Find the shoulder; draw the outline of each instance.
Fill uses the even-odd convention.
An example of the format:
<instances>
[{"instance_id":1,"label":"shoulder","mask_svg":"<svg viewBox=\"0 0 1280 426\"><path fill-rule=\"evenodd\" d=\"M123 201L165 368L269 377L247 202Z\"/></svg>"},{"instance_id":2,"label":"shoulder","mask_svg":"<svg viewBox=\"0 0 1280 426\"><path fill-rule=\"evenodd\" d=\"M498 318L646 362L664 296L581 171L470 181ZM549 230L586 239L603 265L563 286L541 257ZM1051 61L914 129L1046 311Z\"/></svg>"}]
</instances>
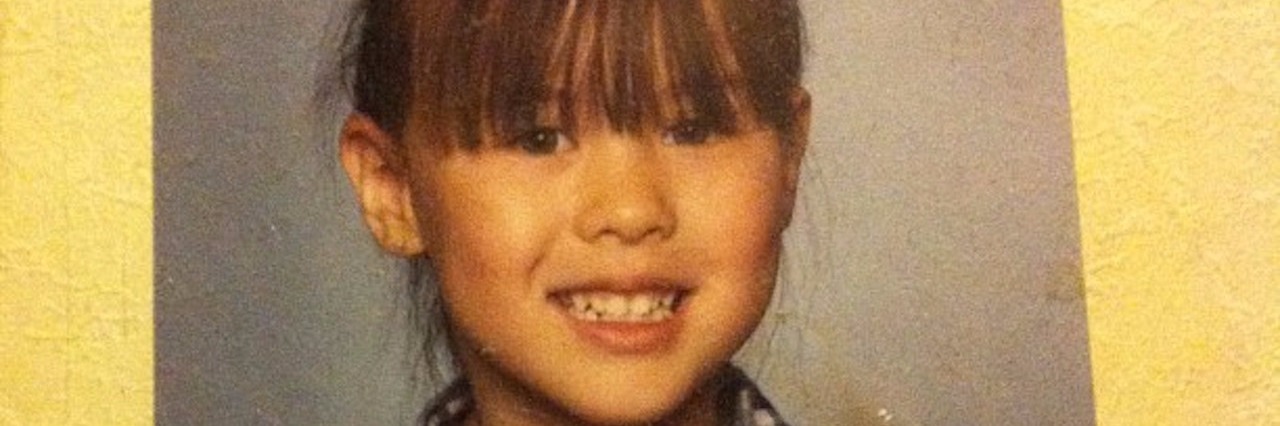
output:
<instances>
[{"instance_id":1,"label":"shoulder","mask_svg":"<svg viewBox=\"0 0 1280 426\"><path fill-rule=\"evenodd\" d=\"M459 379L455 381L433 399L420 414L418 424L424 426L460 426L474 406L470 385L464 380Z\"/></svg>"},{"instance_id":2,"label":"shoulder","mask_svg":"<svg viewBox=\"0 0 1280 426\"><path fill-rule=\"evenodd\" d=\"M727 419L731 419L730 424L736 426L783 426L788 425L780 414L764 395L756 384L740 369L734 366L729 366L724 377L726 381L721 400L722 405L721 409Z\"/></svg>"}]
</instances>

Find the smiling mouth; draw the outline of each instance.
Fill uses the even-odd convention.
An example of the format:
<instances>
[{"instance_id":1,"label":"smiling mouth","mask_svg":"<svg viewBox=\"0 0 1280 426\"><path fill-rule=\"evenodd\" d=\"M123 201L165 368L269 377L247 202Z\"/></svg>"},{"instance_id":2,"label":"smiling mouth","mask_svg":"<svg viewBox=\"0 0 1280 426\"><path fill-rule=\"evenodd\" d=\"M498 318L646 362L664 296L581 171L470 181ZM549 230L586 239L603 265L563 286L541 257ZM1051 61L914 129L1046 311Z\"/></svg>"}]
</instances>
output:
<instances>
[{"instance_id":1,"label":"smiling mouth","mask_svg":"<svg viewBox=\"0 0 1280 426\"><path fill-rule=\"evenodd\" d=\"M572 318L588 322L631 323L637 324L658 323L674 317L688 292L680 289L655 289L646 291L623 293L599 290L566 291L553 294L552 298L560 304Z\"/></svg>"}]
</instances>

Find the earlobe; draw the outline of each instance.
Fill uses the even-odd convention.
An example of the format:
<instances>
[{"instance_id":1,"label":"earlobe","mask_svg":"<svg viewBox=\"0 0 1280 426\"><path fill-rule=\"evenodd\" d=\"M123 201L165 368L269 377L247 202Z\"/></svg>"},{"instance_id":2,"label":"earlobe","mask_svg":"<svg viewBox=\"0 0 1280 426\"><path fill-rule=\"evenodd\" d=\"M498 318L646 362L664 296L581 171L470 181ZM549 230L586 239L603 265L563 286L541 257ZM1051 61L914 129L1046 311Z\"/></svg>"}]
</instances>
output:
<instances>
[{"instance_id":1,"label":"earlobe","mask_svg":"<svg viewBox=\"0 0 1280 426\"><path fill-rule=\"evenodd\" d=\"M339 138L340 161L349 178L361 207L364 220L373 235L383 249L393 254L405 257L421 256L424 251L424 243L413 208L407 164L402 151L391 136L380 128L370 117L360 113L352 113L345 122Z\"/></svg>"}]
</instances>

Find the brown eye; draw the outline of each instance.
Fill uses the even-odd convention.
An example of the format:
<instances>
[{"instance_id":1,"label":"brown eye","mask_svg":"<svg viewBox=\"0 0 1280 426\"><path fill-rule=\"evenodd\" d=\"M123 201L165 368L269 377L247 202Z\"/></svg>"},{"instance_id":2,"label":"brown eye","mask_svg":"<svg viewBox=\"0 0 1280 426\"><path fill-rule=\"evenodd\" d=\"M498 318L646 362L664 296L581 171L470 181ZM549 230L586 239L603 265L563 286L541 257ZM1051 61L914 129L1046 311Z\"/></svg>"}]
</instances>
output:
<instances>
[{"instance_id":1,"label":"brown eye","mask_svg":"<svg viewBox=\"0 0 1280 426\"><path fill-rule=\"evenodd\" d=\"M563 151L569 147L570 140L565 134L557 129L542 127L524 133L512 140L512 145L528 154L535 155L550 155Z\"/></svg>"},{"instance_id":2,"label":"brown eye","mask_svg":"<svg viewBox=\"0 0 1280 426\"><path fill-rule=\"evenodd\" d=\"M664 136L664 143L671 145L699 145L705 143L713 135L713 131L707 124L689 119L669 128Z\"/></svg>"}]
</instances>

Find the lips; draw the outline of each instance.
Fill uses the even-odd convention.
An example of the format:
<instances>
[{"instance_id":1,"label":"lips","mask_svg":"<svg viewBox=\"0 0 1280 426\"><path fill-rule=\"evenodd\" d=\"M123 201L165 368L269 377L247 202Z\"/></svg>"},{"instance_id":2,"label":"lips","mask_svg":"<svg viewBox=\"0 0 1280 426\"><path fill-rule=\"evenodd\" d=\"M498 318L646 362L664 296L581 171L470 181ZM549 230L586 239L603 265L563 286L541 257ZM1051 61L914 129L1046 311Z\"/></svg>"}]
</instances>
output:
<instances>
[{"instance_id":1,"label":"lips","mask_svg":"<svg viewBox=\"0 0 1280 426\"><path fill-rule=\"evenodd\" d=\"M608 353L626 355L650 353L668 348L676 339L681 328L681 314L692 292L690 288L666 280L639 279L635 280L600 280L571 286L551 292L548 298L568 320L569 327L581 338L592 346Z\"/></svg>"}]
</instances>

